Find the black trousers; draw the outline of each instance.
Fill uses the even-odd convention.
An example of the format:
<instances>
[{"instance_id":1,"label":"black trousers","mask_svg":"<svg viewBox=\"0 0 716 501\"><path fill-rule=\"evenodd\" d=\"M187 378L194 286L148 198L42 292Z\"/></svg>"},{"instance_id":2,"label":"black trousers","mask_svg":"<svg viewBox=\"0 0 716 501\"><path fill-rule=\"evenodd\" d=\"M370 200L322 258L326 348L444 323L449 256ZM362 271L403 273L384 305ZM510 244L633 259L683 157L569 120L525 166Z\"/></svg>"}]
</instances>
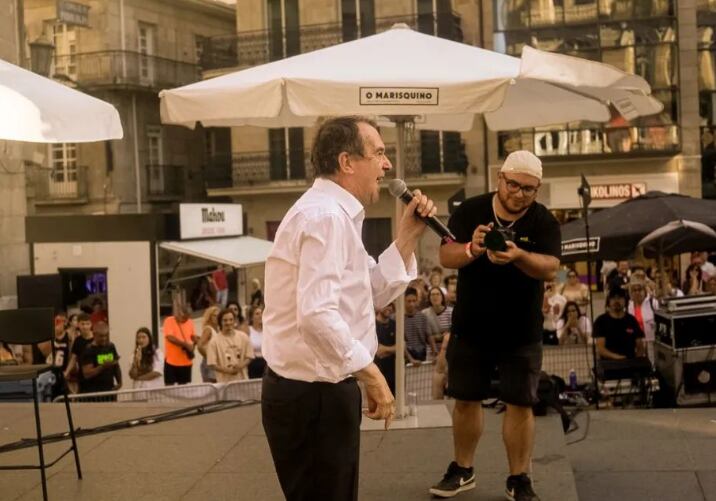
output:
<instances>
[{"instance_id":1,"label":"black trousers","mask_svg":"<svg viewBox=\"0 0 716 501\"><path fill-rule=\"evenodd\" d=\"M191 383L192 370L192 366L174 366L165 361L164 368L164 379L166 387L176 384L182 385Z\"/></svg>"},{"instance_id":2,"label":"black trousers","mask_svg":"<svg viewBox=\"0 0 716 501\"><path fill-rule=\"evenodd\" d=\"M336 384L319 382L311 383L283 378L269 368L263 378L262 391L262 420L280 484L287 501L357 501L359 464L361 407L361 394L355 379L351 378Z\"/></svg>"}]
</instances>

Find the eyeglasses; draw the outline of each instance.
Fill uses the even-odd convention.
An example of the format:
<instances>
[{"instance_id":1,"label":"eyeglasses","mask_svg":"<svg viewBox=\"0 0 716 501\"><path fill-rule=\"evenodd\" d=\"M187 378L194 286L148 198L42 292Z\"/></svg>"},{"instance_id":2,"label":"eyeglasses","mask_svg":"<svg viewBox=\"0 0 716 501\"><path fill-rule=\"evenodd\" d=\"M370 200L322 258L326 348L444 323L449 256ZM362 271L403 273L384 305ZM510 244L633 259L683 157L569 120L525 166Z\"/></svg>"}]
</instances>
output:
<instances>
[{"instance_id":1,"label":"eyeglasses","mask_svg":"<svg viewBox=\"0 0 716 501\"><path fill-rule=\"evenodd\" d=\"M531 196L535 195L540 185L535 186L533 185L523 185L515 181L508 178L502 174L502 178L505 182L507 189L510 193L516 193L520 191L526 196Z\"/></svg>"},{"instance_id":2,"label":"eyeglasses","mask_svg":"<svg viewBox=\"0 0 716 501\"><path fill-rule=\"evenodd\" d=\"M370 160L376 160L380 163L384 163L387 159L387 156L384 150L380 150L371 155L365 155L361 153L357 154L360 156L365 159Z\"/></svg>"}]
</instances>

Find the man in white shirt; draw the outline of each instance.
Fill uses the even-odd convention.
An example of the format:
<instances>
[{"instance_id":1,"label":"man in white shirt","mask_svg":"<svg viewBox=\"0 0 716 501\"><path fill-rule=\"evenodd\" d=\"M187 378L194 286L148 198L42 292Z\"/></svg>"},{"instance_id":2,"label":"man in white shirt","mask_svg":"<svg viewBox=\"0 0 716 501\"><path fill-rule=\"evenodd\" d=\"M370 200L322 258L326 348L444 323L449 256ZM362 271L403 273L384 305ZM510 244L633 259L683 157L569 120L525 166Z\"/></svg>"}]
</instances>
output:
<instances>
[{"instance_id":1,"label":"man in white shirt","mask_svg":"<svg viewBox=\"0 0 716 501\"><path fill-rule=\"evenodd\" d=\"M417 264L413 253L426 225L413 214L428 216L435 214L434 203L417 191L398 224L397 238L376 262L365 251L361 238L366 206L378 201L381 181L392 166L385 154L385 146L373 122L363 117L341 117L327 120L316 133L311 158L317 177L313 185L287 213L277 231L274 246L266 262L266 273L263 353L268 365L262 392L262 419L283 493L288 501L321 499L342 500L357 499L361 396L356 380L363 382L369 408L366 414L370 419L385 420L386 430L394 414L393 397L383 376L373 361L377 348L374 311L394 300L417 275Z\"/></svg>"}]
</instances>

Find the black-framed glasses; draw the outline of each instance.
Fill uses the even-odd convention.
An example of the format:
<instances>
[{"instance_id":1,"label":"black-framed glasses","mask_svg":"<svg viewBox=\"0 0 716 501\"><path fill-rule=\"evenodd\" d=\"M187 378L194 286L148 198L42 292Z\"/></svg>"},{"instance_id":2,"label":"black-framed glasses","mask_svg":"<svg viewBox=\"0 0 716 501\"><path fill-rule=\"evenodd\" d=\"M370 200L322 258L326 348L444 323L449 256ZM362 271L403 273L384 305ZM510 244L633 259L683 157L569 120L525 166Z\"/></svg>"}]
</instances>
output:
<instances>
[{"instance_id":1,"label":"black-framed glasses","mask_svg":"<svg viewBox=\"0 0 716 501\"><path fill-rule=\"evenodd\" d=\"M507 189L510 193L516 193L520 191L526 196L534 196L538 190L539 186L529 185L524 185L517 182L507 177L502 174L502 178L505 182Z\"/></svg>"}]
</instances>

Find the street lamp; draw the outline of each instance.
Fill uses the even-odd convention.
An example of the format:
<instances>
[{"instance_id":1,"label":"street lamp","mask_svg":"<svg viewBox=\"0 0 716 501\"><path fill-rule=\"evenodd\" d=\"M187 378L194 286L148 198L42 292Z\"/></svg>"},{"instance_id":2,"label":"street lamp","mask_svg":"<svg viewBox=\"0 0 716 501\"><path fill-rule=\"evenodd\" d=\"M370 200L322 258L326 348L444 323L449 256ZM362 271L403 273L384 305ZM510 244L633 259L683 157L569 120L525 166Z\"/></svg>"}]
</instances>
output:
<instances>
[{"instance_id":1,"label":"street lamp","mask_svg":"<svg viewBox=\"0 0 716 501\"><path fill-rule=\"evenodd\" d=\"M54 48L54 45L42 35L33 42L29 43L31 58L31 70L40 75L47 77L49 76Z\"/></svg>"}]
</instances>

